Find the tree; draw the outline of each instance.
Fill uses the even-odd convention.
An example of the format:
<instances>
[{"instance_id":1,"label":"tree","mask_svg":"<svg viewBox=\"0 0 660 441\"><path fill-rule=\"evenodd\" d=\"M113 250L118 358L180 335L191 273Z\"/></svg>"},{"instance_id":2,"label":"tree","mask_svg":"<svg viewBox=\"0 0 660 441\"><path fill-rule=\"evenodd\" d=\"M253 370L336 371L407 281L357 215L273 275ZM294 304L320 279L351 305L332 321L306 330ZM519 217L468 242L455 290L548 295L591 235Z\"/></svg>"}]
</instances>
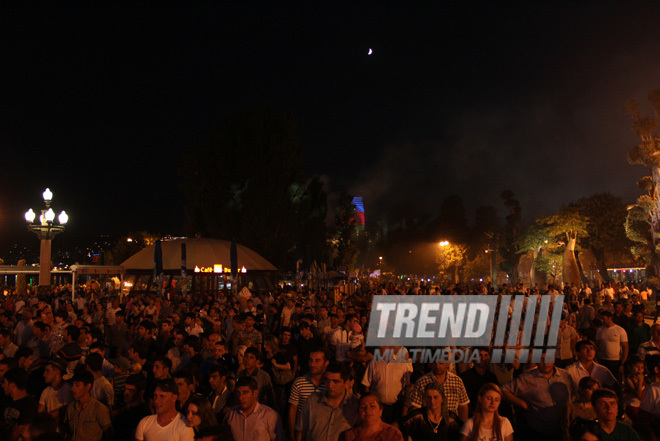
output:
<instances>
[{"instance_id":1,"label":"tree","mask_svg":"<svg viewBox=\"0 0 660 441\"><path fill-rule=\"evenodd\" d=\"M486 280L491 278L490 271L490 254L481 250L481 252L477 252L475 256L472 260L468 260L464 266L463 273L465 281L479 280L482 279Z\"/></svg>"},{"instance_id":2,"label":"tree","mask_svg":"<svg viewBox=\"0 0 660 441\"><path fill-rule=\"evenodd\" d=\"M295 242L310 240L308 234L323 235L322 229L305 223L306 215L314 217L320 214L303 210L303 206L318 208L317 203L322 203L323 199L316 180L306 182L303 178L303 164L302 149L296 135L295 121L289 113L266 105L254 108L239 110L229 115L223 125L204 146L187 152L181 172L184 177L184 192L187 198L186 215L186 229L188 234L225 239L235 237L238 242L253 249L281 268L293 267ZM314 237L313 243L325 243L325 237Z\"/></svg>"},{"instance_id":3,"label":"tree","mask_svg":"<svg viewBox=\"0 0 660 441\"><path fill-rule=\"evenodd\" d=\"M582 246L591 250L596 260L596 264L600 274L606 281L611 280L607 271L607 255L619 254L623 251L629 250L632 244L627 238L624 226L627 214L627 210L621 199L609 193L599 193L586 198L580 199L572 205L577 209L579 213L587 219L587 235L580 240Z\"/></svg>"},{"instance_id":4,"label":"tree","mask_svg":"<svg viewBox=\"0 0 660 441\"><path fill-rule=\"evenodd\" d=\"M628 153L628 160L630 164L637 164L645 166L650 171L652 186L650 190L654 204L650 212L650 218L653 243L657 246L660 239L660 193L659 189L660 181L660 136L654 132L658 125L658 121L654 118L642 117L636 100L629 100L626 111L633 117L633 129L640 139L641 142L632 148ZM660 118L660 89L655 89L649 93L648 98L653 105L655 112L656 118Z\"/></svg>"},{"instance_id":5,"label":"tree","mask_svg":"<svg viewBox=\"0 0 660 441\"><path fill-rule=\"evenodd\" d=\"M586 228L588 220L577 211L576 207L569 206L562 209L555 214L538 220L541 225L546 228L550 237L564 247L562 262L562 271L564 283L569 284L575 284L575 286L581 286L581 276L575 253L578 236L587 236L587 232Z\"/></svg>"},{"instance_id":6,"label":"tree","mask_svg":"<svg viewBox=\"0 0 660 441\"><path fill-rule=\"evenodd\" d=\"M500 196L503 200L505 205L510 212L506 217L506 221L503 232L501 236L502 241L498 251L503 260L500 263L500 268L509 274L513 283L516 284L518 281L518 273L517 269L520 258L515 241L519 233L522 209L519 202L512 191L508 190L504 190Z\"/></svg>"},{"instance_id":7,"label":"tree","mask_svg":"<svg viewBox=\"0 0 660 441\"><path fill-rule=\"evenodd\" d=\"M656 250L655 241L653 235L653 221L652 214L656 207L656 203L652 194L641 195L637 200L636 203L628 207L628 212L625 223L625 229L627 237L634 243L631 249L632 254L645 262L647 283L657 290L660 289L660 258ZM649 179L643 178L637 184L642 188L646 188L649 192Z\"/></svg>"},{"instance_id":8,"label":"tree","mask_svg":"<svg viewBox=\"0 0 660 441\"><path fill-rule=\"evenodd\" d=\"M532 255L533 263L530 270L530 282L533 287L536 282L536 272L539 266L537 261L542 255L542 248L547 247L548 241L549 233L545 227L538 223L534 223L526 228L515 240L515 248L517 249L517 253L524 254L532 250ZM540 264L541 266L545 267L544 264Z\"/></svg>"},{"instance_id":9,"label":"tree","mask_svg":"<svg viewBox=\"0 0 660 441\"><path fill-rule=\"evenodd\" d=\"M452 283L456 283L459 281L458 272L460 267L464 264L467 253L467 249L465 245L459 244L454 244L447 241L441 241L437 249L436 261L440 275L445 277L449 269L453 269Z\"/></svg>"}]
</instances>

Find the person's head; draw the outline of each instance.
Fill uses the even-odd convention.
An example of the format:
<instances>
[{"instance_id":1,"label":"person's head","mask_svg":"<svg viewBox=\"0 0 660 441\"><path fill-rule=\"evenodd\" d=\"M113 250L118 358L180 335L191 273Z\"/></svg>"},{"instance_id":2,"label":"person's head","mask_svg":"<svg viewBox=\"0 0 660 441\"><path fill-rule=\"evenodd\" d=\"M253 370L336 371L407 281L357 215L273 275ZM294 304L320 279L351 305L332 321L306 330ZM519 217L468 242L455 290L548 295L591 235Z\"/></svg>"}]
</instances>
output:
<instances>
[{"instance_id":1,"label":"person's head","mask_svg":"<svg viewBox=\"0 0 660 441\"><path fill-rule=\"evenodd\" d=\"M20 391L25 391L27 387L28 379L28 373L24 369L18 368L14 368L7 371L4 375L3 384L2 384L5 394L9 396L13 396L15 394Z\"/></svg>"},{"instance_id":2,"label":"person's head","mask_svg":"<svg viewBox=\"0 0 660 441\"><path fill-rule=\"evenodd\" d=\"M183 346L183 350L191 356L195 356L197 354L201 352L203 344L202 340L198 337L194 335L189 335L184 339Z\"/></svg>"},{"instance_id":3,"label":"person's head","mask_svg":"<svg viewBox=\"0 0 660 441\"><path fill-rule=\"evenodd\" d=\"M554 372L555 367L554 362L554 360L550 362L546 361L546 357L544 353L539 364L538 362L537 368L539 372L540 373L544 375L549 375Z\"/></svg>"},{"instance_id":4,"label":"person's head","mask_svg":"<svg viewBox=\"0 0 660 441\"><path fill-rule=\"evenodd\" d=\"M4 375L11 369L17 368L18 366L17 362L14 358L8 357L6 357L1 360L0 361L0 382L2 382L4 378Z\"/></svg>"},{"instance_id":5,"label":"person's head","mask_svg":"<svg viewBox=\"0 0 660 441\"><path fill-rule=\"evenodd\" d=\"M178 387L174 380L171 379L157 380L154 395L154 407L157 415L166 414L176 409L176 404L178 396Z\"/></svg>"},{"instance_id":6,"label":"person's head","mask_svg":"<svg viewBox=\"0 0 660 441\"><path fill-rule=\"evenodd\" d=\"M278 338L272 335L270 335L265 337L263 342L264 346L264 348L268 353L268 351L273 355L275 355L278 351L279 353L279 343Z\"/></svg>"},{"instance_id":7,"label":"person's head","mask_svg":"<svg viewBox=\"0 0 660 441\"><path fill-rule=\"evenodd\" d=\"M242 377L237 380L235 388L237 400L241 409L247 411L254 408L258 400L258 386L255 380L250 377Z\"/></svg>"},{"instance_id":8,"label":"person's head","mask_svg":"<svg viewBox=\"0 0 660 441\"><path fill-rule=\"evenodd\" d=\"M319 348L321 347L312 349L310 354L309 365L310 375L323 375L329 363L329 357L325 348Z\"/></svg>"},{"instance_id":9,"label":"person's head","mask_svg":"<svg viewBox=\"0 0 660 441\"><path fill-rule=\"evenodd\" d=\"M360 398L359 403L358 411L363 424L368 425L380 422L381 420L383 410L382 405L377 395L372 393L370 394L364 395Z\"/></svg>"},{"instance_id":10,"label":"person's head","mask_svg":"<svg viewBox=\"0 0 660 441\"><path fill-rule=\"evenodd\" d=\"M449 363L432 363L431 365L431 369L434 375L439 376L444 375L447 371L449 368Z\"/></svg>"},{"instance_id":11,"label":"person's head","mask_svg":"<svg viewBox=\"0 0 660 441\"><path fill-rule=\"evenodd\" d=\"M581 379L578 384L578 393L581 400L586 402L590 402L594 391L600 388L600 381L590 376L586 376Z\"/></svg>"},{"instance_id":12,"label":"person's head","mask_svg":"<svg viewBox=\"0 0 660 441\"><path fill-rule=\"evenodd\" d=\"M123 395L124 399L124 403L128 405L132 405L137 404L142 402L144 393L147 387L146 379L142 375L136 374L127 376Z\"/></svg>"},{"instance_id":13,"label":"person's head","mask_svg":"<svg viewBox=\"0 0 660 441\"><path fill-rule=\"evenodd\" d=\"M92 373L86 370L82 370L73 375L72 381L72 392L73 398L77 400L84 401L89 397L91 388L94 381Z\"/></svg>"},{"instance_id":14,"label":"person's head","mask_svg":"<svg viewBox=\"0 0 660 441\"><path fill-rule=\"evenodd\" d=\"M328 363L325 373L326 393L329 398L334 399L342 397L346 391L346 382L350 380L351 374L348 368L345 364L337 362Z\"/></svg>"},{"instance_id":15,"label":"person's head","mask_svg":"<svg viewBox=\"0 0 660 441\"><path fill-rule=\"evenodd\" d=\"M610 422L615 421L618 413L618 398L615 392L610 389L604 388L600 388L592 393L591 400L592 406L593 406L598 419L603 422Z\"/></svg>"},{"instance_id":16,"label":"person's head","mask_svg":"<svg viewBox=\"0 0 660 441\"><path fill-rule=\"evenodd\" d=\"M440 411L444 418L448 414L447 405L442 385L436 382L428 384L425 388L424 395L424 403L427 408L433 412L437 412Z\"/></svg>"},{"instance_id":17,"label":"person's head","mask_svg":"<svg viewBox=\"0 0 660 441\"><path fill-rule=\"evenodd\" d=\"M281 345L287 345L290 343L291 337L291 332L290 328L286 327L283 327L281 333Z\"/></svg>"},{"instance_id":18,"label":"person's head","mask_svg":"<svg viewBox=\"0 0 660 441\"><path fill-rule=\"evenodd\" d=\"M212 390L217 391L225 387L227 378L229 374L227 368L221 365L215 365L210 368L209 373L209 384Z\"/></svg>"},{"instance_id":19,"label":"person's head","mask_svg":"<svg viewBox=\"0 0 660 441\"><path fill-rule=\"evenodd\" d=\"M657 323L651 326L650 335L652 340L656 342L660 342L660 324Z\"/></svg>"},{"instance_id":20,"label":"person's head","mask_svg":"<svg viewBox=\"0 0 660 441\"><path fill-rule=\"evenodd\" d=\"M62 381L62 377L66 374L67 364L65 360L59 358L55 358L48 361L44 371L44 379L47 385L53 385L58 384Z\"/></svg>"},{"instance_id":21,"label":"person's head","mask_svg":"<svg viewBox=\"0 0 660 441\"><path fill-rule=\"evenodd\" d=\"M181 399L181 401L185 401L188 397L194 390L194 377L190 372L182 371L175 374L174 380L177 387L178 394Z\"/></svg>"},{"instance_id":22,"label":"person's head","mask_svg":"<svg viewBox=\"0 0 660 441\"><path fill-rule=\"evenodd\" d=\"M245 321L244 319L245 329L247 331L252 331L254 327L255 321L254 316L251 314L246 314Z\"/></svg>"},{"instance_id":23,"label":"person's head","mask_svg":"<svg viewBox=\"0 0 660 441\"><path fill-rule=\"evenodd\" d=\"M85 360L85 364L88 370L93 373L101 373L103 364L103 358L101 354L95 353L90 353Z\"/></svg>"},{"instance_id":24,"label":"person's head","mask_svg":"<svg viewBox=\"0 0 660 441\"><path fill-rule=\"evenodd\" d=\"M35 415L22 433L22 441L34 441L38 438L41 440L44 436L57 433L57 421L51 414L44 412Z\"/></svg>"},{"instance_id":25,"label":"person's head","mask_svg":"<svg viewBox=\"0 0 660 441\"><path fill-rule=\"evenodd\" d=\"M644 373L644 362L642 358L636 354L629 357L624 364L624 374L627 376L634 376L639 375Z\"/></svg>"},{"instance_id":26,"label":"person's head","mask_svg":"<svg viewBox=\"0 0 660 441\"><path fill-rule=\"evenodd\" d=\"M569 430L571 441L602 441L603 432L598 422L579 418L571 426Z\"/></svg>"},{"instance_id":27,"label":"person's head","mask_svg":"<svg viewBox=\"0 0 660 441\"><path fill-rule=\"evenodd\" d=\"M33 355L33 350L26 346L22 346L15 352L14 357L16 359L18 366L24 369L29 371L32 365L34 360Z\"/></svg>"},{"instance_id":28,"label":"person's head","mask_svg":"<svg viewBox=\"0 0 660 441\"><path fill-rule=\"evenodd\" d=\"M610 327L614 324L612 319L613 315L611 311L607 310L603 310L600 312L600 316L604 326ZM608 298L610 297L606 297L606 299Z\"/></svg>"},{"instance_id":29,"label":"person's head","mask_svg":"<svg viewBox=\"0 0 660 441\"><path fill-rule=\"evenodd\" d=\"M206 397L194 395L189 401L184 412L189 427L199 430L204 427L217 425L217 420L213 411L213 409L209 401Z\"/></svg>"},{"instance_id":30,"label":"person's head","mask_svg":"<svg viewBox=\"0 0 660 441\"><path fill-rule=\"evenodd\" d=\"M495 383L488 383L481 387L478 393L478 397L476 409L476 412L483 412L494 413L498 411L502 397L501 389Z\"/></svg>"},{"instance_id":31,"label":"person's head","mask_svg":"<svg viewBox=\"0 0 660 441\"><path fill-rule=\"evenodd\" d=\"M153 366L153 370L154 378L158 380L169 378L172 366L172 362L170 358L164 357L158 357L154 362Z\"/></svg>"},{"instance_id":32,"label":"person's head","mask_svg":"<svg viewBox=\"0 0 660 441\"><path fill-rule=\"evenodd\" d=\"M244 367L248 370L252 370L257 368L257 363L260 357L258 349L253 347L248 347L245 351L243 358Z\"/></svg>"},{"instance_id":33,"label":"person's head","mask_svg":"<svg viewBox=\"0 0 660 441\"><path fill-rule=\"evenodd\" d=\"M577 342L575 346L575 350L578 356L579 362L588 362L593 361L596 355L596 346L592 341L588 340L582 340Z\"/></svg>"}]
</instances>

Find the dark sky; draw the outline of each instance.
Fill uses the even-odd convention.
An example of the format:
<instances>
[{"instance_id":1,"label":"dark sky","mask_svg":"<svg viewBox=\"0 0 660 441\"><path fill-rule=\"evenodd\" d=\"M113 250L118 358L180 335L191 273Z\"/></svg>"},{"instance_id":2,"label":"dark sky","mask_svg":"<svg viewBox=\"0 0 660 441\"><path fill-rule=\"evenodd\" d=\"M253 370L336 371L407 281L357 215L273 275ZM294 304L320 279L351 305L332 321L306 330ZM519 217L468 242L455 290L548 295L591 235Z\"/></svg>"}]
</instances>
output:
<instances>
[{"instance_id":1,"label":"dark sky","mask_svg":"<svg viewBox=\"0 0 660 441\"><path fill-rule=\"evenodd\" d=\"M461 194L469 210L491 203L504 213L498 193L509 188L519 197L526 218L548 213L580 197L607 190L631 203L638 194L635 183L645 169L627 164L625 154L636 141L629 117L621 112L627 99L636 98L646 106L646 93L660 85L660 3L648 1L624 2L534 2L540 4L477 2L451 7L440 1L414 7L396 3L357 6L315 2L302 6L256 2L221 2L217 5L143 6L0 5L0 240L5 242L26 236L20 219L28 207L39 208L41 192L47 185L55 192L55 210L66 209L71 218L68 235L147 230L182 234L183 199L177 172L183 152L204 142L214 126L235 108L269 102L293 112L306 157L307 173L325 175L331 191L347 190L364 197L368 219L374 220L393 207L433 212L447 195Z\"/></svg>"}]
</instances>

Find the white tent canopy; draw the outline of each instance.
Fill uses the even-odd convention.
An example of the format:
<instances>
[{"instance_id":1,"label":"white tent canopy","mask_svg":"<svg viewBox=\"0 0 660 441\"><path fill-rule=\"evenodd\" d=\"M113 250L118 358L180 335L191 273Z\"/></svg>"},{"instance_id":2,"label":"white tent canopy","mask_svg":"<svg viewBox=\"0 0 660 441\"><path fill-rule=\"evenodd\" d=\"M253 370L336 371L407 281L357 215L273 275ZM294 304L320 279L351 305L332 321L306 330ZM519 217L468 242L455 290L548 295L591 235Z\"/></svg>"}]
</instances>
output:
<instances>
[{"instance_id":1,"label":"white tent canopy","mask_svg":"<svg viewBox=\"0 0 660 441\"><path fill-rule=\"evenodd\" d=\"M161 241L163 271L181 270L181 244L186 243L186 266L189 273L193 272L195 267L212 267L216 265L221 265L225 268L230 268L230 254L231 242L223 240L199 238L189 238ZM244 267L247 271L277 271L277 268L256 252L237 243L237 261L239 270ZM128 271L133 270L154 270L154 253L155 245L150 245L120 264Z\"/></svg>"}]
</instances>

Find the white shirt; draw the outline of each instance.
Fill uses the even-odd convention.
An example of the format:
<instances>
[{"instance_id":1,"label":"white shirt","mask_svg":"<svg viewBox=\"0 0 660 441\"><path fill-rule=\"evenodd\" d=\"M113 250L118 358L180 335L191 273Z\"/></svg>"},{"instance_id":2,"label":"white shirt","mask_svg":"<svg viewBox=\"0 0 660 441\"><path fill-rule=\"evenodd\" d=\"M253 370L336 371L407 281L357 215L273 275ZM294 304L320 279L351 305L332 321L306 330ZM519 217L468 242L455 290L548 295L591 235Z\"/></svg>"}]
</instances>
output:
<instances>
[{"instance_id":1,"label":"white shirt","mask_svg":"<svg viewBox=\"0 0 660 441\"><path fill-rule=\"evenodd\" d=\"M377 394L381 401L385 404L392 404L396 402L405 382L407 385L410 381L410 377L412 370L412 363L397 363L375 362L372 360L367 366L362 382L364 386L369 387L371 391ZM399 353L395 349L395 356Z\"/></svg>"},{"instance_id":2,"label":"white shirt","mask_svg":"<svg viewBox=\"0 0 660 441\"><path fill-rule=\"evenodd\" d=\"M136 440L141 441L194 441L194 432L192 428L187 426L180 412L170 423L163 427L158 424L156 415L147 416L140 421L136 429L135 436Z\"/></svg>"},{"instance_id":3,"label":"white shirt","mask_svg":"<svg viewBox=\"0 0 660 441\"><path fill-rule=\"evenodd\" d=\"M509 420L505 417L500 416L501 420L501 433L502 439L507 439L505 438L514 433L513 428ZM495 436L493 436L492 429L487 429L483 427L479 427L479 433L477 439L479 441L490 441L494 439L499 439ZM473 418L471 418L466 421L459 433L469 439L473 430L474 425Z\"/></svg>"},{"instance_id":4,"label":"white shirt","mask_svg":"<svg viewBox=\"0 0 660 441\"><path fill-rule=\"evenodd\" d=\"M567 373L570 375L574 390L577 391L579 382L584 377L590 376L598 380L602 387L611 386L617 383L617 381L610 371L604 366L594 362L593 367L591 372L587 371L579 361L569 365L566 369Z\"/></svg>"},{"instance_id":5,"label":"white shirt","mask_svg":"<svg viewBox=\"0 0 660 441\"><path fill-rule=\"evenodd\" d=\"M621 343L627 343L628 339L627 334L623 328L617 325L611 327L603 326L598 329L596 338L599 343L598 353L601 360L612 360L610 361L620 360L621 347Z\"/></svg>"}]
</instances>

